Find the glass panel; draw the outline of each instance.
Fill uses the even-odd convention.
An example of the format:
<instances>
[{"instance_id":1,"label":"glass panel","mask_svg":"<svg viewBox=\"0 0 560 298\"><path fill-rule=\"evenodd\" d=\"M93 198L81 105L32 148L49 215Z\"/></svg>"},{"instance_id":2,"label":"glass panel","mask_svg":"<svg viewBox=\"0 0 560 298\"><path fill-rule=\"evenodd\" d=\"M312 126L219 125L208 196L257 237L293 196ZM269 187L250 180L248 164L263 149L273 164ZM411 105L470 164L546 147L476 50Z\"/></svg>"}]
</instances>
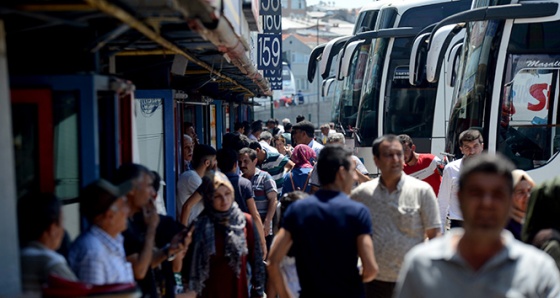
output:
<instances>
[{"instance_id":1,"label":"glass panel","mask_svg":"<svg viewBox=\"0 0 560 298\"><path fill-rule=\"evenodd\" d=\"M36 104L30 104L18 103L12 105L12 128L14 140L14 148L16 172L17 196L19 198L32 191L40 191L39 169L38 140L38 113Z\"/></svg>"},{"instance_id":2,"label":"glass panel","mask_svg":"<svg viewBox=\"0 0 560 298\"><path fill-rule=\"evenodd\" d=\"M55 194L62 199L70 199L78 197L80 185L79 166L79 152L78 133L79 129L77 99L78 97L76 92L69 92L55 91L53 95L54 150ZM63 206L64 218L64 225L72 240L80 233L79 203Z\"/></svg>"}]
</instances>

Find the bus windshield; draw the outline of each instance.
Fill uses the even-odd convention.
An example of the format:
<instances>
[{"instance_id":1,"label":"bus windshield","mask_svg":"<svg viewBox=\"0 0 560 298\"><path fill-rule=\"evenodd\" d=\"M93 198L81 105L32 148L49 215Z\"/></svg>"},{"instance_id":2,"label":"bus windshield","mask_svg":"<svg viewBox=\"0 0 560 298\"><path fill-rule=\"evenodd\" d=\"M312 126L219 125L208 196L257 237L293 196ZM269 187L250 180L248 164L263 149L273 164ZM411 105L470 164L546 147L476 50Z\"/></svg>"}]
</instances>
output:
<instances>
[{"instance_id":1,"label":"bus windshield","mask_svg":"<svg viewBox=\"0 0 560 298\"><path fill-rule=\"evenodd\" d=\"M364 44L354 53L349 66L348 76L344 79L341 94L341 103L336 105L341 109L332 116L338 119L333 119L336 123L340 123L344 129L349 129L356 126L356 120L360 96L363 80L370 44Z\"/></svg>"},{"instance_id":2,"label":"bus windshield","mask_svg":"<svg viewBox=\"0 0 560 298\"><path fill-rule=\"evenodd\" d=\"M414 38L397 38L394 42L391 54L391 62L389 68L389 72L391 80L388 80L386 94L389 94L384 103L385 108L383 130L383 134L407 134L413 138L430 138L432 133L436 94L436 84L425 81L419 85L413 86L408 82L409 72L409 61L410 51Z\"/></svg>"},{"instance_id":3,"label":"bus windshield","mask_svg":"<svg viewBox=\"0 0 560 298\"><path fill-rule=\"evenodd\" d=\"M472 128L481 130L483 135L484 139L488 139L488 134L486 122L488 121L490 104L485 100L490 98L492 93L491 81L493 77L486 74L494 72L501 34L501 30L497 30L503 25L503 21L481 21L469 23L466 29L465 42L467 45L463 47L462 59L457 81L446 141L446 151L455 155L456 159L461 156L458 144L458 136L463 131Z\"/></svg>"},{"instance_id":4,"label":"bus windshield","mask_svg":"<svg viewBox=\"0 0 560 298\"><path fill-rule=\"evenodd\" d=\"M373 39L370 48L368 55L368 60L365 71L365 83L362 90L359 111L357 128L361 145L367 145L372 144L373 140L378 136L378 129L377 116L378 112L380 88L382 79L384 59L387 50L388 38L380 38L378 39Z\"/></svg>"}]
</instances>

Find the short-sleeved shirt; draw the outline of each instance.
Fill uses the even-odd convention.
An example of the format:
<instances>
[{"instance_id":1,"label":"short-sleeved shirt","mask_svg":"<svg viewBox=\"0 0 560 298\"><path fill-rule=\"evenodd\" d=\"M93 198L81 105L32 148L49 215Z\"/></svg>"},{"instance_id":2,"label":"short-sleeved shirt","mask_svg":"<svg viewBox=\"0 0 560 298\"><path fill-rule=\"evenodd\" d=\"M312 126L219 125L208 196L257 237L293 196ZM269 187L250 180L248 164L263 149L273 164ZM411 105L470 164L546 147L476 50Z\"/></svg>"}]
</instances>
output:
<instances>
[{"instance_id":1,"label":"short-sleeved shirt","mask_svg":"<svg viewBox=\"0 0 560 298\"><path fill-rule=\"evenodd\" d=\"M197 189L202 183L202 179L195 170L190 170L182 173L179 177L177 184L177 199L176 197L177 218L180 218L183 205L185 204L188 199ZM203 211L204 207L202 200L194 205L191 210L189 217L189 222L186 224L190 224Z\"/></svg>"},{"instance_id":2,"label":"short-sleeved shirt","mask_svg":"<svg viewBox=\"0 0 560 298\"><path fill-rule=\"evenodd\" d=\"M366 205L371 213L373 228L373 235L374 251L379 267L378 280L388 282L395 282L405 255L411 248L425 240L425 231L434 228L440 228L441 222L434 192L427 183L409 176L402 174L395 191L389 193L388 189L381 183L379 178L363 183L351 192L351 198Z\"/></svg>"},{"instance_id":3,"label":"short-sleeved shirt","mask_svg":"<svg viewBox=\"0 0 560 298\"><path fill-rule=\"evenodd\" d=\"M437 197L442 179L438 168L441 163L441 159L431 154L420 154L419 153L417 163L411 166L404 164L403 171L408 175L423 181L427 182L431 186L435 193L436 197Z\"/></svg>"},{"instance_id":4,"label":"short-sleeved shirt","mask_svg":"<svg viewBox=\"0 0 560 298\"><path fill-rule=\"evenodd\" d=\"M132 283L134 280L131 263L127 262L123 245L123 237L119 234L115 239L94 224L90 229L83 233L75 240L70 249L68 258L70 266L80 281L96 285L101 285L115 283Z\"/></svg>"},{"instance_id":5,"label":"short-sleeved shirt","mask_svg":"<svg viewBox=\"0 0 560 298\"><path fill-rule=\"evenodd\" d=\"M282 192L282 189L284 181L284 167L289 162L289 158L279 153L266 150L265 149L266 155L265 159L261 165L260 169L269 173L275 181L278 192L277 192L279 196Z\"/></svg>"},{"instance_id":6,"label":"short-sleeved shirt","mask_svg":"<svg viewBox=\"0 0 560 298\"><path fill-rule=\"evenodd\" d=\"M358 253L357 248L357 239L359 235L371 234L372 228L370 215L366 207L362 204L349 200L348 196L340 192L321 190L303 200L299 200L291 204L288 208L283 219L282 227L290 233L293 240L292 250L296 259L296 264L301 287L300 297L363 297L363 284L357 266Z\"/></svg>"},{"instance_id":7,"label":"short-sleeved shirt","mask_svg":"<svg viewBox=\"0 0 560 298\"><path fill-rule=\"evenodd\" d=\"M463 235L463 229L456 228L449 231L446 235L417 246L407 254L395 290L395 297L560 297L560 275L552 258L542 251L513 239L512 235L507 231L502 232L504 248L492 257L478 270L474 271L457 251L453 239Z\"/></svg>"},{"instance_id":8,"label":"short-sleeved shirt","mask_svg":"<svg viewBox=\"0 0 560 298\"><path fill-rule=\"evenodd\" d=\"M251 181L243 177L241 177L235 173L225 173L225 174L231 183L234 189L235 196L235 200L242 212L246 213L250 213L247 205L246 201L254 197L254 193L252 187Z\"/></svg>"},{"instance_id":9,"label":"short-sleeved shirt","mask_svg":"<svg viewBox=\"0 0 560 298\"><path fill-rule=\"evenodd\" d=\"M317 159L318 159L320 153L324 146L318 142L314 140L310 140L312 141L307 145L315 151Z\"/></svg>"},{"instance_id":10,"label":"short-sleeved shirt","mask_svg":"<svg viewBox=\"0 0 560 298\"><path fill-rule=\"evenodd\" d=\"M267 195L267 194L271 192L278 192L276 186L275 182L272 177L268 172L255 169L255 173L251 179L253 190L255 197L255 203L260 216L263 222L268 212L269 201Z\"/></svg>"}]
</instances>

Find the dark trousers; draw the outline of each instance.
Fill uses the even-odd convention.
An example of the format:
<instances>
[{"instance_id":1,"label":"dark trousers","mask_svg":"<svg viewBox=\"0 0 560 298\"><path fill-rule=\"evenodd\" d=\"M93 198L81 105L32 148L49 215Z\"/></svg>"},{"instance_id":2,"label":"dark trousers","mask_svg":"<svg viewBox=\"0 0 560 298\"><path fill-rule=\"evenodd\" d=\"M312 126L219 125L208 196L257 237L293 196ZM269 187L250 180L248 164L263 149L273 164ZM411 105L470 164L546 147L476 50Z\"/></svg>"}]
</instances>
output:
<instances>
[{"instance_id":1,"label":"dark trousers","mask_svg":"<svg viewBox=\"0 0 560 298\"><path fill-rule=\"evenodd\" d=\"M463 222L462 220L458 220L450 219L450 228L462 227L463 226Z\"/></svg>"},{"instance_id":2,"label":"dark trousers","mask_svg":"<svg viewBox=\"0 0 560 298\"><path fill-rule=\"evenodd\" d=\"M387 282L375 280L364 284L366 298L392 298L394 289L396 284L395 282Z\"/></svg>"}]
</instances>

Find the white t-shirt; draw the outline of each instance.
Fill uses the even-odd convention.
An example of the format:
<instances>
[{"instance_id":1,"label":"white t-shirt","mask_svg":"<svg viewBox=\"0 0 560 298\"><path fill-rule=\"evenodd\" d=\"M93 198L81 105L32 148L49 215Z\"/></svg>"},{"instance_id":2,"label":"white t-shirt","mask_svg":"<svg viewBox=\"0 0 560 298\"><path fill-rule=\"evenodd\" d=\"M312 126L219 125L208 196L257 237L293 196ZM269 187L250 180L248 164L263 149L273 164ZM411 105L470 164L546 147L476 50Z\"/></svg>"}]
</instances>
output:
<instances>
[{"instance_id":1,"label":"white t-shirt","mask_svg":"<svg viewBox=\"0 0 560 298\"><path fill-rule=\"evenodd\" d=\"M177 196L176 200L177 208L176 212L177 214L177 218L180 218L183 205L185 204L187 200L196 190L200 186L202 182L201 178L196 171L190 170L182 173L179 177L177 184ZM189 224L203 211L204 207L202 200L194 205L190 212L188 224Z\"/></svg>"}]
</instances>

